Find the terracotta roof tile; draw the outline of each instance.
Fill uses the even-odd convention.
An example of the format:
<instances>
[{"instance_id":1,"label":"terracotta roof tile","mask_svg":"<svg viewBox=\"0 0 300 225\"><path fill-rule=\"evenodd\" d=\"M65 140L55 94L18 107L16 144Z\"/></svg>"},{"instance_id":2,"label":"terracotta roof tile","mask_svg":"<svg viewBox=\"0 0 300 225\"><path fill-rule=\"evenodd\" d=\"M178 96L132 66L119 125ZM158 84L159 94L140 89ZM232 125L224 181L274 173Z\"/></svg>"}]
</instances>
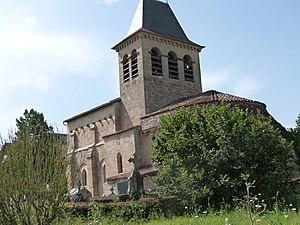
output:
<instances>
[{"instance_id":1,"label":"terracotta roof tile","mask_svg":"<svg viewBox=\"0 0 300 225\"><path fill-rule=\"evenodd\" d=\"M264 103L257 101L237 96L236 96L226 93L219 92L214 90L210 90L190 97L186 97L175 101L169 104L163 108L159 110L145 116L142 118L146 118L154 115L159 114L173 110L177 108L198 105L210 104L220 102L232 103L235 102L243 102L257 104L266 107Z\"/></svg>"},{"instance_id":2,"label":"terracotta roof tile","mask_svg":"<svg viewBox=\"0 0 300 225\"><path fill-rule=\"evenodd\" d=\"M148 176L152 176L157 174L158 170L157 168L150 166L152 167L145 167L140 169L139 171L140 173L143 177ZM108 181L111 181L121 179L126 179L130 176L132 172L125 172L127 173L123 173L107 178Z\"/></svg>"}]
</instances>

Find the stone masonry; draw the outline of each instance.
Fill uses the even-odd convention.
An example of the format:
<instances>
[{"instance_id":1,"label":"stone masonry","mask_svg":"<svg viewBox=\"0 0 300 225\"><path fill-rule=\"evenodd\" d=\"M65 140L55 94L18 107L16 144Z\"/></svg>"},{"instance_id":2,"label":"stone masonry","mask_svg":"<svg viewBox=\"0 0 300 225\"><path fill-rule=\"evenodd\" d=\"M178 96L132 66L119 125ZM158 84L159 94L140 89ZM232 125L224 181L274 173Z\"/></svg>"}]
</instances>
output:
<instances>
[{"instance_id":1,"label":"stone masonry","mask_svg":"<svg viewBox=\"0 0 300 225\"><path fill-rule=\"evenodd\" d=\"M155 187L151 182L151 176L155 175L157 170L151 163L152 150L151 145L152 134L159 129L159 117L179 107L189 107L202 106L208 104L217 104L223 101L231 104L255 108L260 108L266 111L266 106L262 103L214 91L202 92L200 62L199 54L204 47L192 42L188 39L168 4L155 0L141 0L127 36L113 48L118 54L120 93L121 97L65 120L68 128L68 153L72 160L70 168L71 175L70 180L72 187L77 187L79 181L94 196L103 196L111 194L110 187L114 188L116 194L118 194L118 187L126 181L133 169L133 165L127 161L135 152L143 160L137 165L144 178L144 185L146 190ZM175 67L179 77L170 77L170 55L175 55ZM158 77L153 69L156 62L161 68L161 73Z\"/></svg>"}]
</instances>

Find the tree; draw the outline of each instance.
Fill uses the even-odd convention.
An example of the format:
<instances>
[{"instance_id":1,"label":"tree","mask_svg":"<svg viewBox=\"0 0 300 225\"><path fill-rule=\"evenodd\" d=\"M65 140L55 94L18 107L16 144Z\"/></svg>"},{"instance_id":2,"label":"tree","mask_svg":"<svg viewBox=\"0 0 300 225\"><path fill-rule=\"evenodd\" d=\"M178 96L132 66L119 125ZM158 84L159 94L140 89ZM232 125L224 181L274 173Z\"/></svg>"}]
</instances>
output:
<instances>
[{"instance_id":1,"label":"tree","mask_svg":"<svg viewBox=\"0 0 300 225\"><path fill-rule=\"evenodd\" d=\"M33 136L36 135L40 135L40 133L53 133L53 127L48 125L46 120L45 119L43 114L36 111L37 110L32 109L29 111L26 109L23 115L24 116L17 119L16 120L16 128L17 126L16 138L20 138L21 137L25 134L29 134Z\"/></svg>"},{"instance_id":2,"label":"tree","mask_svg":"<svg viewBox=\"0 0 300 225\"><path fill-rule=\"evenodd\" d=\"M207 204L208 198L211 203L219 203L224 200L230 202L233 196L242 196L245 192L244 181L240 178L244 174L250 175L250 179L255 180L254 192L263 194L267 197L275 196L276 192L283 190L291 175L291 169L289 165L291 147L282 136L279 130L272 125L272 119L257 113L253 115L246 111L231 108L230 105L221 104L220 106L213 106L200 109L181 109L161 118L160 123L160 131L153 136L153 161L160 169L155 181L164 192L180 196L183 203L196 206Z\"/></svg>"},{"instance_id":3,"label":"tree","mask_svg":"<svg viewBox=\"0 0 300 225\"><path fill-rule=\"evenodd\" d=\"M291 137L292 142L293 140L293 147L296 155L298 159L297 162L297 163L300 167L300 114L296 120L296 127L289 130L290 135Z\"/></svg>"},{"instance_id":4,"label":"tree","mask_svg":"<svg viewBox=\"0 0 300 225\"><path fill-rule=\"evenodd\" d=\"M5 161L0 163L0 224L24 224L28 225L35 224L44 225L49 224L59 215L66 200L67 186L67 173L68 159L65 146L61 137L53 133L45 133L45 128L48 126L38 126L34 129L24 129L24 126L18 130L20 135L16 138L12 138L12 142L6 151L7 157ZM29 127L34 128L34 124L38 122L26 117L30 122L28 123ZM21 124L26 124L27 120L20 120ZM30 112L23 115L35 114Z\"/></svg>"}]
</instances>

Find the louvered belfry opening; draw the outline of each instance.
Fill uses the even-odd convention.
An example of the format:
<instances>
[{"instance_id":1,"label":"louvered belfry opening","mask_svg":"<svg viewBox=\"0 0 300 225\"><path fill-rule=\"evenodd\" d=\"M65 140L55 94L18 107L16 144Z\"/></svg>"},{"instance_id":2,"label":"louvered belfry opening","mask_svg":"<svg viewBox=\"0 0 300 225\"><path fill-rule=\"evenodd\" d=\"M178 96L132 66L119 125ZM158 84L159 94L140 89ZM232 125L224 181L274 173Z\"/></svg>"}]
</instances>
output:
<instances>
[{"instance_id":1,"label":"louvered belfry opening","mask_svg":"<svg viewBox=\"0 0 300 225\"><path fill-rule=\"evenodd\" d=\"M169 77L175 79L179 79L178 68L177 56L176 55L174 52L169 52L168 57L168 65L169 73Z\"/></svg>"},{"instance_id":2,"label":"louvered belfry opening","mask_svg":"<svg viewBox=\"0 0 300 225\"><path fill-rule=\"evenodd\" d=\"M186 55L185 57L184 55L184 72L185 80L188 81L194 82L193 66L192 60L190 56Z\"/></svg>"},{"instance_id":3,"label":"louvered belfry opening","mask_svg":"<svg viewBox=\"0 0 300 225\"><path fill-rule=\"evenodd\" d=\"M131 54L131 64L132 78L134 78L138 76L138 61L137 54L136 50L133 50Z\"/></svg>"},{"instance_id":4,"label":"louvered belfry opening","mask_svg":"<svg viewBox=\"0 0 300 225\"><path fill-rule=\"evenodd\" d=\"M158 76L162 76L163 75L162 72L162 61L161 54L159 50L160 49L154 48L151 51L151 55L152 71L152 75Z\"/></svg>"},{"instance_id":5,"label":"louvered belfry opening","mask_svg":"<svg viewBox=\"0 0 300 225\"><path fill-rule=\"evenodd\" d=\"M123 58L123 63L122 61L123 67L123 81L126 82L130 80L130 76L129 65L128 55L125 55Z\"/></svg>"}]
</instances>

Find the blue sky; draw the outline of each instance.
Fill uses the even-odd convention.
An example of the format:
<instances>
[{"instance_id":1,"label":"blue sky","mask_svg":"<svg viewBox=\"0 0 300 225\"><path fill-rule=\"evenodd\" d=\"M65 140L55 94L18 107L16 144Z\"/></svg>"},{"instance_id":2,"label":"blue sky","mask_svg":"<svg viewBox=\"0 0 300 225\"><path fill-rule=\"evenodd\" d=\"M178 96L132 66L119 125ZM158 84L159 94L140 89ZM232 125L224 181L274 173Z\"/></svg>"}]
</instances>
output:
<instances>
[{"instance_id":1,"label":"blue sky","mask_svg":"<svg viewBox=\"0 0 300 225\"><path fill-rule=\"evenodd\" d=\"M14 128L16 118L21 116L26 108L33 108L43 113L50 124L62 131L67 131L62 122L64 120L119 96L118 70L117 55L111 48L126 36L139 1L138 0L0 0L0 105L0 133L5 136L9 128ZM292 127L296 118L300 113L300 104L298 99L300 95L300 1L296 0L251 0L246 1L236 0L169 0L170 5L190 40L207 47L201 52L202 82L204 90L213 89L261 101L267 104L269 113L286 127Z\"/></svg>"}]
</instances>

